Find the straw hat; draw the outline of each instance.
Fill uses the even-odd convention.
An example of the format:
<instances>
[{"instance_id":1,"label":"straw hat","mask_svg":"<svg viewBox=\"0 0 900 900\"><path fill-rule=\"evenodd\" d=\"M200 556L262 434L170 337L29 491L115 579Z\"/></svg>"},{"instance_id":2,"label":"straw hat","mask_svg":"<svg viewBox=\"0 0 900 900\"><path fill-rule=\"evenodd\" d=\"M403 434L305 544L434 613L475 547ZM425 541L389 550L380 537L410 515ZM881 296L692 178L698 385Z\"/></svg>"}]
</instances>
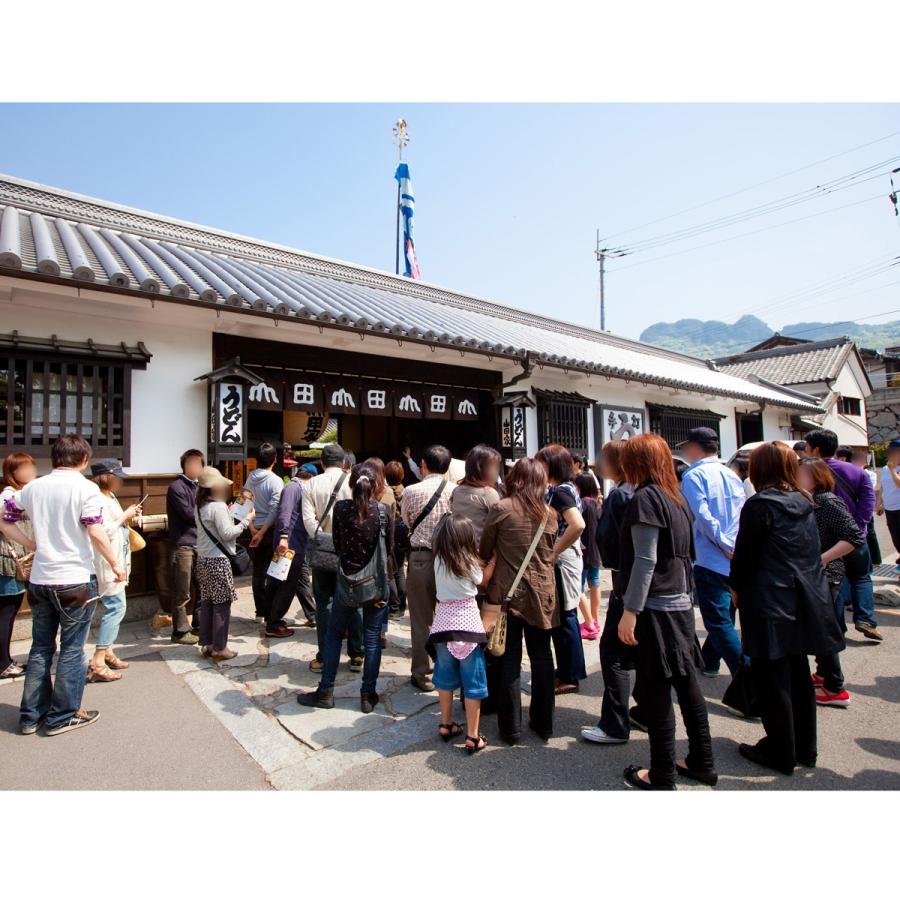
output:
<instances>
[{"instance_id":1,"label":"straw hat","mask_svg":"<svg viewBox=\"0 0 900 900\"><path fill-rule=\"evenodd\" d=\"M204 466L200 471L198 478L198 483L200 487L211 489L218 487L233 485L233 481L224 477L214 466Z\"/></svg>"}]
</instances>

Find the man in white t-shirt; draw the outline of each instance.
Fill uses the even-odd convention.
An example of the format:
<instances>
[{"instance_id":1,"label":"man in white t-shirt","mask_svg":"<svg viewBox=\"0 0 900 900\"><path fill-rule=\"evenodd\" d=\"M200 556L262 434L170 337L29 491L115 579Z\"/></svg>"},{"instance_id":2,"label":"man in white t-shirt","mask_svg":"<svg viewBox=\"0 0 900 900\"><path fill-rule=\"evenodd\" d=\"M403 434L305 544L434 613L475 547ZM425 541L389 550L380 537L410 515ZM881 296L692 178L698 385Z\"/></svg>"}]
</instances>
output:
<instances>
[{"instance_id":1,"label":"man in white t-shirt","mask_svg":"<svg viewBox=\"0 0 900 900\"><path fill-rule=\"evenodd\" d=\"M45 721L48 735L56 735L94 723L100 712L81 710L87 663L84 648L97 591L93 557L93 546L105 558L120 583L126 580L124 564L113 551L102 523L102 507L100 489L82 474L91 459L91 445L81 435L63 435L51 446L52 473L30 482L4 505L3 519L14 523L23 510L27 512L33 527L36 548L28 589L32 614L32 646L28 660L20 712L20 734L34 734ZM60 642L55 682L50 673L58 633Z\"/></svg>"},{"instance_id":2,"label":"man in white t-shirt","mask_svg":"<svg viewBox=\"0 0 900 900\"><path fill-rule=\"evenodd\" d=\"M896 551L900 553L900 439L894 439L887 445L887 464L880 470L876 494L876 514L885 516L889 531ZM900 555L896 562L896 569L900 573Z\"/></svg>"}]
</instances>

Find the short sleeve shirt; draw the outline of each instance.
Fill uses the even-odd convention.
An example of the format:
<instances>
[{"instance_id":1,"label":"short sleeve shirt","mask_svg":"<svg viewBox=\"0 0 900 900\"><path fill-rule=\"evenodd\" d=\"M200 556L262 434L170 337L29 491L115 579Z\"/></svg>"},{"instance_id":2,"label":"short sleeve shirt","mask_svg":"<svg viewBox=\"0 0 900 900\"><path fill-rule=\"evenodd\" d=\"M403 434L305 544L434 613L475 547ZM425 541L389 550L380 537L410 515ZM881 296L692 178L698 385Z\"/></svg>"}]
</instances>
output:
<instances>
[{"instance_id":1,"label":"short sleeve shirt","mask_svg":"<svg viewBox=\"0 0 900 900\"><path fill-rule=\"evenodd\" d=\"M657 548L657 561L649 593L653 595L672 595L692 592L692 580L693 538L690 513L685 505L680 505L654 484L638 487L624 514L621 535L622 572L625 582L621 588L624 594L635 556L630 527L636 524L646 525L661 529Z\"/></svg>"},{"instance_id":2,"label":"short sleeve shirt","mask_svg":"<svg viewBox=\"0 0 900 900\"><path fill-rule=\"evenodd\" d=\"M557 537L562 536L568 526L563 515L570 509L578 509L579 513L582 509L581 500L573 483L565 482L550 488L547 500L549 504L557 513L558 525Z\"/></svg>"}]
</instances>

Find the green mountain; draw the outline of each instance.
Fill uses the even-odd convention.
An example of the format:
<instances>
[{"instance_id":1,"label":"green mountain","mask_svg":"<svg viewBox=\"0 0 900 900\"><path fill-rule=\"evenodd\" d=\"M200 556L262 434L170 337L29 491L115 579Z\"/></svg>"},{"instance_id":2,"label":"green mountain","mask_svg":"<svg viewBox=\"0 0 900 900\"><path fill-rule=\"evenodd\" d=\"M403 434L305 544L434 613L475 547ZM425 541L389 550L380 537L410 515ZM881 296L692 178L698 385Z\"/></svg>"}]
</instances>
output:
<instances>
[{"instance_id":1,"label":"green mountain","mask_svg":"<svg viewBox=\"0 0 900 900\"><path fill-rule=\"evenodd\" d=\"M763 320L751 315L745 315L732 324L714 320L682 319L672 323L660 322L646 328L640 335L641 341L704 358L712 358L742 352L771 336L774 332ZM784 326L780 331L784 335L813 340L822 340L845 335L856 341L859 346L880 351L886 347L900 345L900 320L872 325L843 321L830 323L816 322L798 322Z\"/></svg>"}]
</instances>

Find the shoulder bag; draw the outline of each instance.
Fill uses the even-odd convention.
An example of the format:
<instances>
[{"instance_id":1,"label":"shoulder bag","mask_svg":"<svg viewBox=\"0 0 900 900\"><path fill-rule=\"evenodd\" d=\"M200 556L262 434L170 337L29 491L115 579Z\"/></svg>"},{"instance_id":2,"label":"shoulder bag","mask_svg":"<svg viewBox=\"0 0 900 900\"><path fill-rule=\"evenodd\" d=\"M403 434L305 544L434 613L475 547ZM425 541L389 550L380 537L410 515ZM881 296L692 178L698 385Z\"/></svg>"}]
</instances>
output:
<instances>
[{"instance_id":1,"label":"shoulder bag","mask_svg":"<svg viewBox=\"0 0 900 900\"><path fill-rule=\"evenodd\" d=\"M501 604L501 609L496 622L489 636L486 648L493 656L502 656L505 652L506 647L508 612L510 603L533 556L539 541L546 529L551 513L546 516L544 520L538 527L530 545L519 567L514 579Z\"/></svg>"},{"instance_id":2,"label":"shoulder bag","mask_svg":"<svg viewBox=\"0 0 900 900\"><path fill-rule=\"evenodd\" d=\"M339 565L332 534L321 531L322 524L332 510L338 494L348 476L345 471L335 484L324 511L319 519L314 534L310 539L307 545L307 558L311 568L331 572L337 572Z\"/></svg>"},{"instance_id":3,"label":"shoulder bag","mask_svg":"<svg viewBox=\"0 0 900 900\"><path fill-rule=\"evenodd\" d=\"M344 573L342 565L338 564L338 581L341 592L341 599L349 607L360 608L387 597L389 591L386 552L386 531L387 519L383 505L379 503L378 507L379 523L379 532L375 547L369 560L358 572L351 574Z\"/></svg>"},{"instance_id":4,"label":"shoulder bag","mask_svg":"<svg viewBox=\"0 0 900 900\"><path fill-rule=\"evenodd\" d=\"M211 541L217 548L229 561L231 566L232 574L236 576L244 575L251 569L251 558L246 548L240 544L236 544L236 552L232 554L210 531L203 522L201 512L198 510L197 518L204 531Z\"/></svg>"},{"instance_id":5,"label":"shoulder bag","mask_svg":"<svg viewBox=\"0 0 900 900\"><path fill-rule=\"evenodd\" d=\"M447 476L441 479L440 484L425 506L419 513L409 529L409 537L410 541L415 531L428 515L433 510L444 490L448 482Z\"/></svg>"}]
</instances>

